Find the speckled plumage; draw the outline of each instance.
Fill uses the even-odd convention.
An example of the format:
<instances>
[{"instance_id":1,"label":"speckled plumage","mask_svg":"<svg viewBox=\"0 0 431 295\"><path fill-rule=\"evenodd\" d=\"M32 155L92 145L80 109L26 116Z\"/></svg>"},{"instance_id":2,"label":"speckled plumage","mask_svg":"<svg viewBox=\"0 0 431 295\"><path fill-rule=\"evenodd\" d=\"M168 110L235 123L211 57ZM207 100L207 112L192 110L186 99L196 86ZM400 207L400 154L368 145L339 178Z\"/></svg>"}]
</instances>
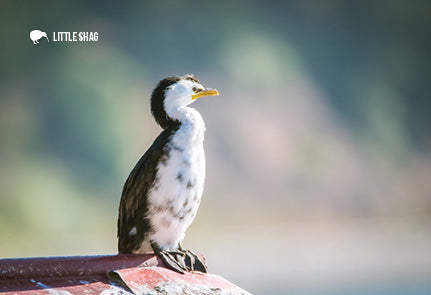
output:
<instances>
[{"instance_id":1,"label":"speckled plumage","mask_svg":"<svg viewBox=\"0 0 431 295\"><path fill-rule=\"evenodd\" d=\"M178 250L178 244L183 240L185 232L195 217L203 191L205 175L205 159L203 145L205 126L199 112L187 106L193 102L192 94L204 89L194 76L187 75L183 77L172 77L161 80L152 93L151 104L151 109L157 123L164 129L133 169L124 185L119 209L118 228L118 247L119 253L151 253L154 246L162 250Z\"/></svg>"}]
</instances>

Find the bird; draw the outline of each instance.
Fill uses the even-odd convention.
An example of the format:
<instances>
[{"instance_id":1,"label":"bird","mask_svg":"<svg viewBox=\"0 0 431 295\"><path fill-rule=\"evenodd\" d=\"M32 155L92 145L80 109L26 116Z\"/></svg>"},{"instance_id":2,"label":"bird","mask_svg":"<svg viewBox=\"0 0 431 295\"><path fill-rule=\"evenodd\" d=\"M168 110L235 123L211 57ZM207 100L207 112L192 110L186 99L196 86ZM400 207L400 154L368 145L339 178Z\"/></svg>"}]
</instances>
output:
<instances>
[{"instance_id":1,"label":"bird","mask_svg":"<svg viewBox=\"0 0 431 295\"><path fill-rule=\"evenodd\" d=\"M133 168L124 184L120 201L117 227L118 247L119 254L131 254L154 253L161 259L168 268L180 273L191 271L207 272L206 263L197 255L193 251L184 249L182 245L186 230L192 222L197 212L203 192L205 179L205 157L203 143L206 128L202 117L198 111L189 106L199 98L206 96L219 96L218 90L204 88L194 75L189 75L168 77L159 81L151 95L151 112L156 122L163 130Z\"/></svg>"}]
</instances>

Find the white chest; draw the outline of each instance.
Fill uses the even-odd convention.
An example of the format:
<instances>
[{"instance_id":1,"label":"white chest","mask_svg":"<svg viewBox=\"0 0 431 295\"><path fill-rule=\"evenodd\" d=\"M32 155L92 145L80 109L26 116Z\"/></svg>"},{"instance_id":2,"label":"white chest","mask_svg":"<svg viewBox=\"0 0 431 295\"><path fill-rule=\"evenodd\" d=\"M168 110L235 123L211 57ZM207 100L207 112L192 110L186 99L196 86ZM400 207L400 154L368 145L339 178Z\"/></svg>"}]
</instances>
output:
<instances>
[{"instance_id":1,"label":"white chest","mask_svg":"<svg viewBox=\"0 0 431 295\"><path fill-rule=\"evenodd\" d=\"M148 197L149 203L149 216L153 231L149 238L161 247L167 250L176 248L179 242L184 238L185 232L195 217L201 198L203 190L205 178L205 158L203 146L204 134L204 127L191 124L183 124L171 138L169 143L165 147L167 154L166 161L161 161L158 166L155 184Z\"/></svg>"}]
</instances>

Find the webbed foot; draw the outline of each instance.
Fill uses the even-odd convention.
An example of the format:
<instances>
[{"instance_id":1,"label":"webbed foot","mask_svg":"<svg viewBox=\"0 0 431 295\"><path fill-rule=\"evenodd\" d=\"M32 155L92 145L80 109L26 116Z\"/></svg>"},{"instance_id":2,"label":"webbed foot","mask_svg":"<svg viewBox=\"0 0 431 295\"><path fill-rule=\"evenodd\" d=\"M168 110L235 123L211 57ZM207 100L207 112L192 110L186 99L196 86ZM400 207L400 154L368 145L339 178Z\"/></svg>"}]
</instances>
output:
<instances>
[{"instance_id":1,"label":"webbed foot","mask_svg":"<svg viewBox=\"0 0 431 295\"><path fill-rule=\"evenodd\" d=\"M153 243L152 247L155 253L163 262L168 268L179 273L183 274L186 272L200 271L199 272L207 273L207 268L205 263L200 257L190 250L184 250L180 244L178 249L173 251L169 251L163 250L159 247Z\"/></svg>"}]
</instances>

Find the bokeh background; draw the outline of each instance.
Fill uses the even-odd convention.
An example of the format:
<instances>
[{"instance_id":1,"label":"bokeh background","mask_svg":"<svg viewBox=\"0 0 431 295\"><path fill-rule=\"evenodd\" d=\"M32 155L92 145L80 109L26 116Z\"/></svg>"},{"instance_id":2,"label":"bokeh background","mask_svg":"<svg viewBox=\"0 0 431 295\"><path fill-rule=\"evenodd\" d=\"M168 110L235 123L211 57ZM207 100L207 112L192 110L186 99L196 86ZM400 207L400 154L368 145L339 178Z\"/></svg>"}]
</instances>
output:
<instances>
[{"instance_id":1,"label":"bokeh background","mask_svg":"<svg viewBox=\"0 0 431 295\"><path fill-rule=\"evenodd\" d=\"M0 257L9 257L102 254L115 254L117 209L123 183L134 165L161 130L149 115L149 95L159 79L172 75L195 74L205 86L217 88L221 96L200 99L195 105L206 121L207 181L201 208L186 237L184 245L207 255L211 272L221 275L255 294L431 294L431 61L431 1L163 1L1 1L0 10ZM99 33L99 42L47 42L43 38L37 46L32 44L28 34L35 28L48 33L66 31L90 31Z\"/></svg>"}]
</instances>

